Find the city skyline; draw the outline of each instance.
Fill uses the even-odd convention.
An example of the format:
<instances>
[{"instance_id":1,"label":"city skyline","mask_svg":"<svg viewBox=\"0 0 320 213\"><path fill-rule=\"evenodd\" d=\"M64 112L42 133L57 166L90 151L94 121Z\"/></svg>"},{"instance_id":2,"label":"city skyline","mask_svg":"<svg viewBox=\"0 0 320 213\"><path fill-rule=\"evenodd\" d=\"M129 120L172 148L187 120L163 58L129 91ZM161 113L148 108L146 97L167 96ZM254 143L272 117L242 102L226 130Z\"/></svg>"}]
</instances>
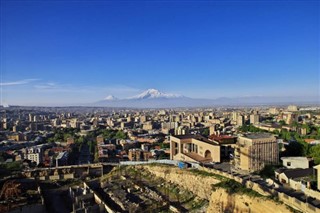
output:
<instances>
[{"instance_id":1,"label":"city skyline","mask_svg":"<svg viewBox=\"0 0 320 213\"><path fill-rule=\"evenodd\" d=\"M212 99L223 97L312 97L315 101L319 100L319 1L253 2L244 1L234 2L125 2L101 1L87 2L35 2L1 1L1 74L2 104L27 105L60 105L92 103L101 100L110 95L122 98L134 96L151 87L167 93L180 94L191 98Z\"/></svg>"}]
</instances>

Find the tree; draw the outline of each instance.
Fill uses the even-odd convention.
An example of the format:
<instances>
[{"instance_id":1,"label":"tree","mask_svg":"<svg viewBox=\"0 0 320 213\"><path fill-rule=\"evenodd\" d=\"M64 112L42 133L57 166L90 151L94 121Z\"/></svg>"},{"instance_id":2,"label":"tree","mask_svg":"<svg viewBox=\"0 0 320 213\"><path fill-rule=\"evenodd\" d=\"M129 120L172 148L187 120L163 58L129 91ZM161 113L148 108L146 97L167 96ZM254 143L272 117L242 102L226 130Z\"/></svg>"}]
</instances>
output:
<instances>
[{"instance_id":1,"label":"tree","mask_svg":"<svg viewBox=\"0 0 320 213\"><path fill-rule=\"evenodd\" d=\"M315 145L310 147L308 155L314 158L315 165L316 164L320 164L320 145Z\"/></svg>"},{"instance_id":2,"label":"tree","mask_svg":"<svg viewBox=\"0 0 320 213\"><path fill-rule=\"evenodd\" d=\"M119 130L116 134L115 137L115 138L120 139L126 139L127 137L127 136L124 132Z\"/></svg>"},{"instance_id":3,"label":"tree","mask_svg":"<svg viewBox=\"0 0 320 213\"><path fill-rule=\"evenodd\" d=\"M279 123L282 127L283 126L287 124L286 123L284 120L280 120Z\"/></svg>"},{"instance_id":4,"label":"tree","mask_svg":"<svg viewBox=\"0 0 320 213\"><path fill-rule=\"evenodd\" d=\"M209 130L209 128L205 128L201 133L201 135L206 136L204 137L208 137L210 133Z\"/></svg>"},{"instance_id":5,"label":"tree","mask_svg":"<svg viewBox=\"0 0 320 213\"><path fill-rule=\"evenodd\" d=\"M304 150L304 146L301 143L297 142L291 142L286 146L285 147L286 149L284 153L284 156L304 156L305 152Z\"/></svg>"}]
</instances>

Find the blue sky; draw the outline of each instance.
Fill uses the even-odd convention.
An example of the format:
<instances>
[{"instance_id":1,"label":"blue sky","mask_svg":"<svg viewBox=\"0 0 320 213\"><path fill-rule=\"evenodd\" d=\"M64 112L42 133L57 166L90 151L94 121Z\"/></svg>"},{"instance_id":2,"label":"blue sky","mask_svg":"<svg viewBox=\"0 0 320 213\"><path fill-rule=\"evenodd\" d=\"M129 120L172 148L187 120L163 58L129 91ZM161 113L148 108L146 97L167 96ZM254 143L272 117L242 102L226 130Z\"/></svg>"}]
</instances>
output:
<instances>
[{"instance_id":1,"label":"blue sky","mask_svg":"<svg viewBox=\"0 0 320 213\"><path fill-rule=\"evenodd\" d=\"M168 93L176 93L195 98L207 98L253 96L319 96L319 19L319 11L320 5L318 1L144 1L12 1L2 0L1 5L1 64L3 101L10 104L62 104L94 102L112 94L120 98L131 96L149 88L155 88Z\"/></svg>"}]
</instances>

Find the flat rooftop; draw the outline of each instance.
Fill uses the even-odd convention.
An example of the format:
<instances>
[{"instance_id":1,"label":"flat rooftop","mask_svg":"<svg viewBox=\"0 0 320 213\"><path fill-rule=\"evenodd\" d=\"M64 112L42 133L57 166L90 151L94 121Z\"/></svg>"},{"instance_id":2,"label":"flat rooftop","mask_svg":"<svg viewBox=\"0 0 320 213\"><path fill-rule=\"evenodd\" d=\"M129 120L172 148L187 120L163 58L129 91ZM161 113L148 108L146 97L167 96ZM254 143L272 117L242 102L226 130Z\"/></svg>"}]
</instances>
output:
<instances>
[{"instance_id":1,"label":"flat rooftop","mask_svg":"<svg viewBox=\"0 0 320 213\"><path fill-rule=\"evenodd\" d=\"M246 133L248 134L245 134L242 136L250 139L260 139L273 137L273 135L269 133Z\"/></svg>"},{"instance_id":2,"label":"flat rooftop","mask_svg":"<svg viewBox=\"0 0 320 213\"><path fill-rule=\"evenodd\" d=\"M182 140L185 139L194 139L204 142L211 144L216 145L216 144L204 137L200 135L195 135L190 134L186 135L174 135L172 136Z\"/></svg>"}]
</instances>

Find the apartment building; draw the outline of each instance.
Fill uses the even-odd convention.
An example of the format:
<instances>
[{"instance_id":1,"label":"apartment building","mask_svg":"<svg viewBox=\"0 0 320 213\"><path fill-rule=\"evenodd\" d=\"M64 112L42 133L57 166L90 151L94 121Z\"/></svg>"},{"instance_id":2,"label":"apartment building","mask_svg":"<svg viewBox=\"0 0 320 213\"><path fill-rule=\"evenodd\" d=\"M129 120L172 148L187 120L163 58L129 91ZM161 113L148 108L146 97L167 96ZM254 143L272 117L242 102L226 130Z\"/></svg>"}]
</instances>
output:
<instances>
[{"instance_id":1,"label":"apartment building","mask_svg":"<svg viewBox=\"0 0 320 213\"><path fill-rule=\"evenodd\" d=\"M235 151L235 158L234 160L235 168L251 172L258 171L264 168L265 165L271 165L279 163L279 154L278 145L276 139L272 134L268 133L250 133L242 136L239 136L238 141L237 147Z\"/></svg>"},{"instance_id":2,"label":"apartment building","mask_svg":"<svg viewBox=\"0 0 320 213\"><path fill-rule=\"evenodd\" d=\"M254 113L250 115L250 124L258 124L260 119L260 117L258 113L256 112L254 112Z\"/></svg>"}]
</instances>

